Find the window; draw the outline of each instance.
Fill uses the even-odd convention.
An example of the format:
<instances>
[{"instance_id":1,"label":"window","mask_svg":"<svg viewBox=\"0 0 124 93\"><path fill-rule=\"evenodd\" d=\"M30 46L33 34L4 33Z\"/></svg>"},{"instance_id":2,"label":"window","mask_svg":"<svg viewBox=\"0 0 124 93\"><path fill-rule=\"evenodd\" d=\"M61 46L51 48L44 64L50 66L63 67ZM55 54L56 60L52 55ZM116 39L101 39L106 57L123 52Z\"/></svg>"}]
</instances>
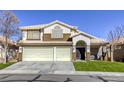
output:
<instances>
[{"instance_id":1,"label":"window","mask_svg":"<svg viewBox=\"0 0 124 93\"><path fill-rule=\"evenodd\" d=\"M35 40L40 39L40 31L27 31L27 39L34 39Z\"/></svg>"},{"instance_id":2,"label":"window","mask_svg":"<svg viewBox=\"0 0 124 93\"><path fill-rule=\"evenodd\" d=\"M63 38L63 30L58 26L56 26L53 30L52 28L52 33L51 38Z\"/></svg>"}]
</instances>

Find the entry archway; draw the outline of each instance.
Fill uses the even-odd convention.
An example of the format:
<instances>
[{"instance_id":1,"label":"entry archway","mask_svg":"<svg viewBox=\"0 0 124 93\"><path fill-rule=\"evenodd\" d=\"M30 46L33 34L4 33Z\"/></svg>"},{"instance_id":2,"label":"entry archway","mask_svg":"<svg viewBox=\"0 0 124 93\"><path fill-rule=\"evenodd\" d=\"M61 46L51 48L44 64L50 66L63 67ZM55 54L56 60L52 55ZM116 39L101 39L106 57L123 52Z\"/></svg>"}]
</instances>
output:
<instances>
[{"instance_id":1,"label":"entry archway","mask_svg":"<svg viewBox=\"0 0 124 93\"><path fill-rule=\"evenodd\" d=\"M85 57L86 49L86 45L85 41L81 40L79 40L76 44L76 59L79 60L85 60L86 56Z\"/></svg>"}]
</instances>

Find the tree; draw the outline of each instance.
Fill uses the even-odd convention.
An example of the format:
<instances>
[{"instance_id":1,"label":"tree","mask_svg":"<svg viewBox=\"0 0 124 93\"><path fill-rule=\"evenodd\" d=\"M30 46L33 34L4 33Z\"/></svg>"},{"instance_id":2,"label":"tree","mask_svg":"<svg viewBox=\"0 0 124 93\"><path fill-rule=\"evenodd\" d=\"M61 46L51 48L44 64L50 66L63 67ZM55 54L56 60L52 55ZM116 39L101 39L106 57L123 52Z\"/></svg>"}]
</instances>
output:
<instances>
[{"instance_id":1,"label":"tree","mask_svg":"<svg viewBox=\"0 0 124 93\"><path fill-rule=\"evenodd\" d=\"M110 31L108 34L108 39L110 43L110 51L111 61L113 62L114 61L113 57L113 53L116 47L119 42L120 39L124 37L124 25L119 26L115 27L115 29Z\"/></svg>"},{"instance_id":2,"label":"tree","mask_svg":"<svg viewBox=\"0 0 124 93\"><path fill-rule=\"evenodd\" d=\"M18 27L19 22L18 18L16 16L13 12L9 11L0 11L0 34L3 36L4 40L3 45L4 45L5 59L4 63L8 62L7 61L7 57L8 47L9 43L8 45L9 42L8 41L11 37L19 35L19 25Z\"/></svg>"}]
</instances>

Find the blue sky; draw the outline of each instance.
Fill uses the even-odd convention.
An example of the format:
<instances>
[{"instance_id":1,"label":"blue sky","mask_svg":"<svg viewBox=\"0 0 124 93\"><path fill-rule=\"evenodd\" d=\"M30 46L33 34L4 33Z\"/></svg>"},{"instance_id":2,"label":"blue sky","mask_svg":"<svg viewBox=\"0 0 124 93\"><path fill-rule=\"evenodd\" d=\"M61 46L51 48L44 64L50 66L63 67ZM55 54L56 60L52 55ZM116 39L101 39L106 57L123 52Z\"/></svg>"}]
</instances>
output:
<instances>
[{"instance_id":1,"label":"blue sky","mask_svg":"<svg viewBox=\"0 0 124 93\"><path fill-rule=\"evenodd\" d=\"M124 25L124 11L118 11L120 10L114 11L115 10L108 11L98 10L79 10L81 11L75 10L76 11L72 10L15 10L17 11L12 11L16 14L20 21L20 26L32 25L45 24L46 24L55 20L58 20L74 26L77 26L79 30L80 30L95 36L97 37L106 39L107 37L107 33L111 30L113 30L115 26L122 25Z\"/></svg>"}]
</instances>

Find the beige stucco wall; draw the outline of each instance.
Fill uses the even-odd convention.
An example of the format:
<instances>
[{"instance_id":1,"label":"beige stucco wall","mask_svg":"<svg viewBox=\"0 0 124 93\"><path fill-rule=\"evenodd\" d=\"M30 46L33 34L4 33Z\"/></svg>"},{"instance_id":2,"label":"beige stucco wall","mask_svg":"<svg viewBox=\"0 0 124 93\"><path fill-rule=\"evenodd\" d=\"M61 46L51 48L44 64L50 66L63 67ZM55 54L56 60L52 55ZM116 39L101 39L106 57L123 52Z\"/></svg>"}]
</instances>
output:
<instances>
[{"instance_id":1,"label":"beige stucco wall","mask_svg":"<svg viewBox=\"0 0 124 93\"><path fill-rule=\"evenodd\" d=\"M27 31L22 31L22 40L26 40L27 38Z\"/></svg>"},{"instance_id":2,"label":"beige stucco wall","mask_svg":"<svg viewBox=\"0 0 124 93\"><path fill-rule=\"evenodd\" d=\"M79 33L80 32L77 32L73 30L71 30L71 36L72 36Z\"/></svg>"}]
</instances>

